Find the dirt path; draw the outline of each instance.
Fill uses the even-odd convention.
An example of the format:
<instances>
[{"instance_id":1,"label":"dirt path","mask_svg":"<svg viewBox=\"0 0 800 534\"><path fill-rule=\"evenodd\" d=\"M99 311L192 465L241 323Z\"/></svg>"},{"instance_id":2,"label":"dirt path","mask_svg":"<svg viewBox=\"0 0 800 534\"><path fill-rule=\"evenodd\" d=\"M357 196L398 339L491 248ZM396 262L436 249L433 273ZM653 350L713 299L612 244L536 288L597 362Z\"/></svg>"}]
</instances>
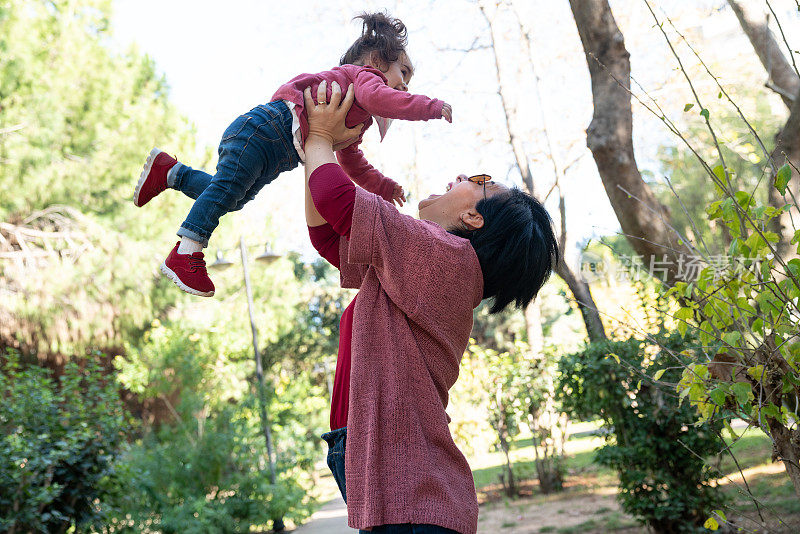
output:
<instances>
[{"instance_id":1,"label":"dirt path","mask_svg":"<svg viewBox=\"0 0 800 534\"><path fill-rule=\"evenodd\" d=\"M591 492L569 493L550 496L537 495L512 501L498 501L481 506L479 521L478 532L487 534L491 533L528 534L550 532L569 527L576 527L576 532L587 532L607 526L609 522L628 532L638 532L631 519L621 512L615 498L616 488L599 488Z\"/></svg>"},{"instance_id":2,"label":"dirt path","mask_svg":"<svg viewBox=\"0 0 800 534\"><path fill-rule=\"evenodd\" d=\"M495 534L501 532L512 534L527 534L550 532L566 527L585 526L587 531L606 524L610 516L619 515L625 521L614 498L615 490L611 488L604 488L590 493L577 493L552 496L537 496L516 500L508 503L496 502L482 505L480 509L478 532L484 534ZM292 534L352 534L358 531L347 527L347 508L340 496L324 505L303 525L292 532Z\"/></svg>"},{"instance_id":3,"label":"dirt path","mask_svg":"<svg viewBox=\"0 0 800 534\"><path fill-rule=\"evenodd\" d=\"M347 527L347 510L344 502L339 494L337 497L323 505L305 524L292 531L292 534L351 534L358 531Z\"/></svg>"}]
</instances>

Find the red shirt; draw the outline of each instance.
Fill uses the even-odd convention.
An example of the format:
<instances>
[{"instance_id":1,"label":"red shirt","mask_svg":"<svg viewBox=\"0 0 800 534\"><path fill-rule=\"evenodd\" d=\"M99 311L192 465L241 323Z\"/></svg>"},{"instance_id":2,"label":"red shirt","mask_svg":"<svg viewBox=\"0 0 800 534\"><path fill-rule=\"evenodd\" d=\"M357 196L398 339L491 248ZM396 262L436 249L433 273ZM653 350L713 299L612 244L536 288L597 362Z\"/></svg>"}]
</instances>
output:
<instances>
[{"instance_id":1,"label":"red shirt","mask_svg":"<svg viewBox=\"0 0 800 534\"><path fill-rule=\"evenodd\" d=\"M340 267L339 250L340 236L349 236L352 219L353 206L355 199L355 189L351 182L339 182L326 171L340 171L336 164L328 164L315 171L315 190L323 190L321 195L324 199L319 202L326 219L334 222L315 227L309 227L309 234L313 245L323 258L336 267ZM330 422L331 431L346 426L349 401L349 391L353 311L356 301L355 297L344 311L340 320L340 333L337 359L331 403Z\"/></svg>"},{"instance_id":2,"label":"red shirt","mask_svg":"<svg viewBox=\"0 0 800 534\"><path fill-rule=\"evenodd\" d=\"M340 319L339 342L337 359L331 403L330 420L330 429L334 430L347 426L347 415L349 400L349 387L353 314L356 298L344 310ZM318 227L309 227L309 233L313 244L322 257L338 268L339 264L339 236L329 223ZM350 217L352 217L352 204L349 210Z\"/></svg>"},{"instance_id":3,"label":"red shirt","mask_svg":"<svg viewBox=\"0 0 800 534\"><path fill-rule=\"evenodd\" d=\"M349 403L349 391L353 316L353 312L357 296L345 309L340 320L340 334L338 354L331 402L330 423L331 431L347 426L347 414Z\"/></svg>"}]
</instances>

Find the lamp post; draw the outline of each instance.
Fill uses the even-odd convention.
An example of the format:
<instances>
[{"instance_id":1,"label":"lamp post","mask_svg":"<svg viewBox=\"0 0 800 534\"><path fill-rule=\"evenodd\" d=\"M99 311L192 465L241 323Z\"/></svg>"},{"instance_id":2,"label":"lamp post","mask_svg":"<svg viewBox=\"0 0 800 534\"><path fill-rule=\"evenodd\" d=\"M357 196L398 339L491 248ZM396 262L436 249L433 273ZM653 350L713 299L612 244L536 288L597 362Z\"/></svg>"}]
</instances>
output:
<instances>
[{"instance_id":1,"label":"lamp post","mask_svg":"<svg viewBox=\"0 0 800 534\"><path fill-rule=\"evenodd\" d=\"M277 479L271 434L264 391L264 376L261 355L258 348L257 335L253 306L253 301L248 266L248 259L247 248L244 242L244 238L240 237L239 245L248 305L257 381L257 388L262 429L265 438L269 467L269 476L271 485L275 488ZM273 253L267 244L264 252L255 258L256 260L269 264L275 261L280 255ZM218 250L216 261L208 267L212 269L221 270L234 264L224 258ZM273 531L283 531L285 527L282 517L273 518Z\"/></svg>"}]
</instances>

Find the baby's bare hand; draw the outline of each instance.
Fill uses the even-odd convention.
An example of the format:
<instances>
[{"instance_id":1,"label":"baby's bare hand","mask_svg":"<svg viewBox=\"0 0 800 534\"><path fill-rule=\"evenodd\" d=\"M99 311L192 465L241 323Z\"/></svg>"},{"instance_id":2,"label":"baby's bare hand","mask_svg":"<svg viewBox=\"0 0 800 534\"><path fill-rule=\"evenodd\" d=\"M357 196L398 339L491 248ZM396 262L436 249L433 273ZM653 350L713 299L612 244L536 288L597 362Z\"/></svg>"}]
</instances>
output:
<instances>
[{"instance_id":1,"label":"baby's bare hand","mask_svg":"<svg viewBox=\"0 0 800 534\"><path fill-rule=\"evenodd\" d=\"M394 188L392 199L393 203L395 203L399 206L402 207L406 201L406 197L403 188L397 183Z\"/></svg>"},{"instance_id":2,"label":"baby's bare hand","mask_svg":"<svg viewBox=\"0 0 800 534\"><path fill-rule=\"evenodd\" d=\"M442 113L442 118L444 118L448 123L452 123L452 109L451 105L450 105L446 103L443 104Z\"/></svg>"}]
</instances>

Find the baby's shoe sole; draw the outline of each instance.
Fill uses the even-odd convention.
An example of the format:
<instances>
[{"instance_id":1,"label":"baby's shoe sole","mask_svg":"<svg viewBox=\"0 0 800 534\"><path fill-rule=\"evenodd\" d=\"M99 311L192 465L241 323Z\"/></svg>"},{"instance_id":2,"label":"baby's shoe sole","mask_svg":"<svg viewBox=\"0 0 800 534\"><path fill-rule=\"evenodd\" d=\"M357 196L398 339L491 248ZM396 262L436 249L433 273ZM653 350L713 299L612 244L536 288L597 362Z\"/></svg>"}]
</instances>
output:
<instances>
[{"instance_id":1,"label":"baby's shoe sole","mask_svg":"<svg viewBox=\"0 0 800 534\"><path fill-rule=\"evenodd\" d=\"M153 148L147 158L145 163L134 193L133 200L134 204L138 207L143 207L139 203L139 197L142 187L146 180L149 174L156 157L163 151L157 148Z\"/></svg>"},{"instance_id":2,"label":"baby's shoe sole","mask_svg":"<svg viewBox=\"0 0 800 534\"><path fill-rule=\"evenodd\" d=\"M214 291L206 292L202 292L192 288L183 283L174 271L173 271L163 262L160 267L161 272L167 277L171 280L183 291L196 296L209 297L213 296L215 292Z\"/></svg>"}]
</instances>

